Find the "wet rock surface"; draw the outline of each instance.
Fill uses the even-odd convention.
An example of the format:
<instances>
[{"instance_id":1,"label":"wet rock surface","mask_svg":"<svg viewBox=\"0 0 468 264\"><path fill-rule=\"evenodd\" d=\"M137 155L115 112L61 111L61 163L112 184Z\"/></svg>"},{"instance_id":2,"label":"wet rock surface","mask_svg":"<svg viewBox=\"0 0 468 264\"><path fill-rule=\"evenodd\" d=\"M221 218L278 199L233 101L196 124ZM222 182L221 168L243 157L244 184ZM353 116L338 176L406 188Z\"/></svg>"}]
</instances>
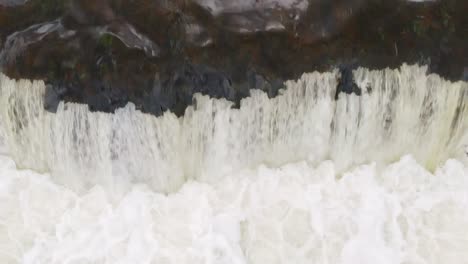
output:
<instances>
[{"instance_id":1,"label":"wet rock surface","mask_svg":"<svg viewBox=\"0 0 468 264\"><path fill-rule=\"evenodd\" d=\"M26 1L0 0L0 66L2 71L15 78L44 79L48 85L46 108L53 112L60 100L87 103L92 110L111 112L131 101L141 110L158 115L167 110L182 114L187 106L192 103L192 95L197 92L238 102L249 94L249 89L260 89L275 97L284 80L297 78L304 72L323 71L338 67L341 73L338 91L359 94L364 87L357 87L352 79L351 70L359 65L373 68L398 67L402 62L428 64L430 70L452 80L467 79L468 55L468 2L463 0L446 0L423 2L371 0L249 0L242 1L218 0L133 0L32 0Z\"/></svg>"}]
</instances>

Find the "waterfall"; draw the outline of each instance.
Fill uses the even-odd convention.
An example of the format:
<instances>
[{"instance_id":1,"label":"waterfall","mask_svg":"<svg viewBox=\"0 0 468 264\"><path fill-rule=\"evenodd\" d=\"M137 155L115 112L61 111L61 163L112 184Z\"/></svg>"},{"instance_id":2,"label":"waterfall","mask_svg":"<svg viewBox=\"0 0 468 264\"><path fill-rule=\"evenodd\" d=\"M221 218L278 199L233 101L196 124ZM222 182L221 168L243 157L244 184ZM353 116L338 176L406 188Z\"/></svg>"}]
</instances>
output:
<instances>
[{"instance_id":1,"label":"waterfall","mask_svg":"<svg viewBox=\"0 0 468 264\"><path fill-rule=\"evenodd\" d=\"M186 109L184 116L179 118L168 112L158 118L141 112L131 103L113 113L90 112L86 105L71 103L60 103L55 114L44 110L45 85L42 81L12 80L4 75L0 76L0 105L1 127L9 153L19 167L50 173L54 181L76 190L85 190L97 184L113 189L120 189L133 183L146 183L156 191L173 192L189 179L210 183L217 182L225 175L244 168L255 167L262 164L273 167L304 160L314 165L326 160L332 160L339 172L373 160L381 165L396 161L405 154L410 154L421 164L432 171L449 158L465 156L464 147L468 142L468 84L464 82L450 82L427 72L427 67L402 65L400 69L369 70L361 67L353 72L355 81L362 90L362 96L341 93L337 101L334 97L339 76L339 71L306 73L298 81L288 81L278 96L270 99L266 94L258 90L251 90L251 96L242 100L239 109L233 108L233 103L223 99L214 99L198 94L194 96L194 104Z\"/></svg>"},{"instance_id":2,"label":"waterfall","mask_svg":"<svg viewBox=\"0 0 468 264\"><path fill-rule=\"evenodd\" d=\"M60 103L55 113L44 110L45 85L42 81L14 80L0 74L0 263L51 264L74 263L201 263L251 264L286 263L392 264L397 263L458 263L468 257L468 83L450 82L427 72L427 67L403 65L400 69L375 71L361 68L354 71L354 81L361 90L361 96L343 93L335 100L339 71L304 74L298 81L288 81L278 96L272 99L259 90L251 90L251 96L241 101L238 110L228 101L195 94L193 103L180 118L169 112L158 117L140 112L132 103L112 113L91 112L85 104Z\"/></svg>"}]
</instances>

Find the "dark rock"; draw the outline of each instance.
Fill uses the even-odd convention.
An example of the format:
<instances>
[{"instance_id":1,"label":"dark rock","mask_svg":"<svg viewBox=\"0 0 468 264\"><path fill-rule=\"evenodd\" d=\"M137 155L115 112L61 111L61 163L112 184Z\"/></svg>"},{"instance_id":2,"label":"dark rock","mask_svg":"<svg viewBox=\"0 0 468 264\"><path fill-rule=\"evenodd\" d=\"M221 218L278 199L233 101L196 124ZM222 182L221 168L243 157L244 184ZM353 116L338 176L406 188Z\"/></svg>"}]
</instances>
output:
<instances>
[{"instance_id":1,"label":"dark rock","mask_svg":"<svg viewBox=\"0 0 468 264\"><path fill-rule=\"evenodd\" d=\"M338 100L340 92L341 93L351 94L353 93L359 96L361 95L361 90L357 85L354 80L352 70L353 70L352 66L347 65L343 65L339 67L340 75L339 81L337 87L335 95L335 100Z\"/></svg>"},{"instance_id":2,"label":"dark rock","mask_svg":"<svg viewBox=\"0 0 468 264\"><path fill-rule=\"evenodd\" d=\"M47 111L53 112L55 113L59 104L61 100L60 91L63 89L59 89L59 86L55 86L48 84L50 85L46 85L46 89L44 101L44 106Z\"/></svg>"},{"instance_id":3,"label":"dark rock","mask_svg":"<svg viewBox=\"0 0 468 264\"><path fill-rule=\"evenodd\" d=\"M339 66L341 74L336 96L341 92L359 94L364 91L371 92L372 87L358 87L352 79L351 70L358 65L373 68L398 67L402 62L428 64L430 72L437 73L451 80L467 79L468 51L468 2L463 0L432 1L419 3L400 0L391 1L375 0L297 0L283 1L177 0L173 1L153 0L31 0L27 1L3 1L6 5L0 5L0 65L5 73L14 78L43 79L54 88L47 89L47 108L54 112L58 100L86 103L94 110L111 112L129 102L133 102L137 109L157 115L170 110L180 115L191 102L193 94L197 92L234 101L237 106L240 100L249 95L249 89L261 89L271 97L276 96L284 80L298 78L303 72L326 71Z\"/></svg>"}]
</instances>

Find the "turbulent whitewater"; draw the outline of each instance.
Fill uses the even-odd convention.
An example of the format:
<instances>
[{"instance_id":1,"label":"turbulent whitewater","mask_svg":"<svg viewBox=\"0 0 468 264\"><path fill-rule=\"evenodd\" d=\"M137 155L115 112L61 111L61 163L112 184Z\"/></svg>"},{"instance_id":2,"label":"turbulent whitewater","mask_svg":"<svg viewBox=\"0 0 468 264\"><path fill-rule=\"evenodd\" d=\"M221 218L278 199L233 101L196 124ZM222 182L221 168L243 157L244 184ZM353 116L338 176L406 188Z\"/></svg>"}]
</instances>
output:
<instances>
[{"instance_id":1,"label":"turbulent whitewater","mask_svg":"<svg viewBox=\"0 0 468 264\"><path fill-rule=\"evenodd\" d=\"M235 109L230 102L197 95L192 106L179 118L169 112L157 117L142 113L130 104L112 114L89 111L86 105L60 103L55 114L44 110L45 84L39 81L14 80L0 76L0 108L2 136L5 152L0 159L0 263L373 263L468 263L468 84L464 82L449 82L436 75L428 75L426 67L402 65L401 69L376 71L359 68L354 73L355 82L362 90L362 96L342 94L335 100L339 71L304 74L298 81L288 81L279 96L271 99L256 89Z\"/></svg>"}]
</instances>

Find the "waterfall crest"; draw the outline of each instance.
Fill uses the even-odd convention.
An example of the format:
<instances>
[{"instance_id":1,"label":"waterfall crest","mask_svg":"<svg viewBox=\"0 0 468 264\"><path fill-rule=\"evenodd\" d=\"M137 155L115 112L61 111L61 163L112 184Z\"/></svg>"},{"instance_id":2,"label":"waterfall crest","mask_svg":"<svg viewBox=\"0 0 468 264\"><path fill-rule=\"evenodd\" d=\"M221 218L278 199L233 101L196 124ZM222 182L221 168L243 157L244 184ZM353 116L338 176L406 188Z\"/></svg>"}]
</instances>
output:
<instances>
[{"instance_id":1,"label":"waterfall crest","mask_svg":"<svg viewBox=\"0 0 468 264\"><path fill-rule=\"evenodd\" d=\"M212 182L233 171L262 164L277 166L290 162L306 160L314 164L331 159L339 171L369 161L384 163L393 162L405 154L411 154L427 168L433 169L450 157L463 157L468 138L468 84L464 82L451 83L435 75L426 75L427 67L403 65L400 69L376 71L360 68L354 71L355 82L362 90L362 96L340 94L339 99L334 101L339 71L304 74L298 81L288 81L278 97L270 99L260 90L252 90L250 97L242 100L239 109L232 108L233 104L225 99L213 99L198 94L194 96L194 105L187 108L184 116L179 118L169 112L157 117L140 112L130 103L113 114L89 111L87 106L71 103L60 103L55 114L44 110L45 85L42 81L12 80L4 75L0 76L0 104L1 126L8 151L19 167L50 173L54 180L74 189L81 190L99 184L113 188L119 188L129 183L146 183L158 191L171 192L190 179Z\"/></svg>"}]
</instances>

